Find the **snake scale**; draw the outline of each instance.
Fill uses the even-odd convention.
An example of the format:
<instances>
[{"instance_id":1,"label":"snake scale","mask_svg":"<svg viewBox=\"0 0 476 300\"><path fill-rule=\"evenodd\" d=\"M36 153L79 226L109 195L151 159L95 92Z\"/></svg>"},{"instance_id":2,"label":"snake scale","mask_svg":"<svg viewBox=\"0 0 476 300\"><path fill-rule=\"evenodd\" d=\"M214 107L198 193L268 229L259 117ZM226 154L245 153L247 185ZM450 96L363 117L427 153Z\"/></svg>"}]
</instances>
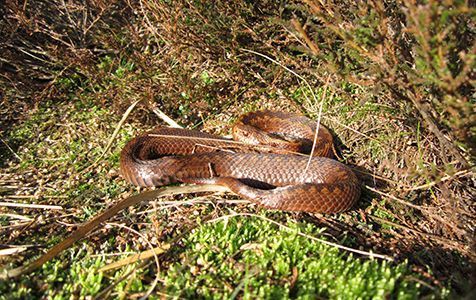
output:
<instances>
[{"instance_id":1,"label":"snake scale","mask_svg":"<svg viewBox=\"0 0 476 300\"><path fill-rule=\"evenodd\" d=\"M319 128L312 159L296 152L311 153L317 123L299 114L275 111L257 111L245 115L239 118L233 129L233 138L245 142L233 141L222 137L193 130L159 127L140 135L128 142L122 151L120 161L121 173L126 180L137 186L161 186L179 182L202 184L216 184L226 186L235 193L265 207L278 210L334 213L347 210L353 206L360 196L360 184L356 176L349 167L333 159L333 145L331 133L323 125Z\"/></svg>"}]
</instances>

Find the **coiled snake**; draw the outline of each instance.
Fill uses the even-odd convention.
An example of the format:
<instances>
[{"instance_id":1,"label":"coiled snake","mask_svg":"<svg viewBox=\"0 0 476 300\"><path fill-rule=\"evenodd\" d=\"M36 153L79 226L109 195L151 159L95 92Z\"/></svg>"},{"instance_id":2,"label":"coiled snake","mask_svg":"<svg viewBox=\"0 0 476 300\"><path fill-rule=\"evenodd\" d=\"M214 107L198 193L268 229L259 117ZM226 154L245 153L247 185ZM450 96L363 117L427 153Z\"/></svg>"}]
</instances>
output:
<instances>
[{"instance_id":1,"label":"coiled snake","mask_svg":"<svg viewBox=\"0 0 476 300\"><path fill-rule=\"evenodd\" d=\"M122 151L120 160L121 172L126 180L138 186L161 186L178 182L195 183L202 184L207 183L227 186L232 192L268 208L289 211L297 211L335 213L349 209L360 197L360 185L356 176L349 167L331 158L333 154L332 134L324 127L320 126L312 159L307 155L300 155L295 152L310 153L312 148L316 126L315 122L303 116L291 113L272 111L258 111L241 116L233 128L233 137L254 146L197 131L173 128L158 127L129 141Z\"/></svg>"}]
</instances>

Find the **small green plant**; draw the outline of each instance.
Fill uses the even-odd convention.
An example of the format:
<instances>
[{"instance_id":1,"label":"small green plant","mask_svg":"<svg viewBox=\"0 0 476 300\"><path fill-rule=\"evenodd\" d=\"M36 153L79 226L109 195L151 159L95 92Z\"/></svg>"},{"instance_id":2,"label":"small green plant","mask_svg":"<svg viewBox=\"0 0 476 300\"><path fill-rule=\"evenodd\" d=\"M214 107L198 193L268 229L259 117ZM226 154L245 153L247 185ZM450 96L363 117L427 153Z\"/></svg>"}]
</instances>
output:
<instances>
[{"instance_id":1,"label":"small green plant","mask_svg":"<svg viewBox=\"0 0 476 300\"><path fill-rule=\"evenodd\" d=\"M405 263L395 266L388 265L385 261L358 259L349 254L298 235L298 232L315 235L323 232L310 224L307 225L288 220L289 230L282 229L260 218L233 218L225 221L202 226L186 239L181 260L170 266L164 284L172 294L181 297L229 297L233 294L245 298L265 297L293 298L338 297L350 298L385 297L394 296L411 299L417 297L421 291L420 283L406 279L411 273Z\"/></svg>"}]
</instances>

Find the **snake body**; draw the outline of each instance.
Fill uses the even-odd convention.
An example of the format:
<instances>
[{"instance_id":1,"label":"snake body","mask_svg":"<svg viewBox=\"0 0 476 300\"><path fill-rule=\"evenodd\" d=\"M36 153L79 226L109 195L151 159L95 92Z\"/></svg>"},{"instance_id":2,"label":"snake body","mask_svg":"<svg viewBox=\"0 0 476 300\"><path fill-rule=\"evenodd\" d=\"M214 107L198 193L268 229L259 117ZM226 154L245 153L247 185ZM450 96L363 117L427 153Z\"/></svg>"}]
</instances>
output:
<instances>
[{"instance_id":1,"label":"snake body","mask_svg":"<svg viewBox=\"0 0 476 300\"><path fill-rule=\"evenodd\" d=\"M156 128L131 140L122 151L120 161L122 175L128 181L137 186L161 186L179 182L203 184L207 183L227 186L233 192L265 207L278 210L335 213L349 209L360 197L360 185L356 176L348 166L330 158L332 154L332 136L326 128L321 126L312 158L309 164L309 156L292 154L289 152L311 152L316 124L306 117L290 113L267 111L259 111L242 116L235 125L233 132L235 138L245 139L252 147L217 136L193 130L161 127ZM257 148L266 153L255 153Z\"/></svg>"}]
</instances>

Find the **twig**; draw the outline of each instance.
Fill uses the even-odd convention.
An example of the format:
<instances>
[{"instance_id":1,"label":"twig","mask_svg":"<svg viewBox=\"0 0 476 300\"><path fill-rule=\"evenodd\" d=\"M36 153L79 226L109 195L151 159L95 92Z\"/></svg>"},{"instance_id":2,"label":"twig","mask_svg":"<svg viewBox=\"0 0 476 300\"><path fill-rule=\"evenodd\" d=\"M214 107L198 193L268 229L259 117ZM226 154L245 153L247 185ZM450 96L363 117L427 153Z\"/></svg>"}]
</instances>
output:
<instances>
[{"instance_id":1,"label":"twig","mask_svg":"<svg viewBox=\"0 0 476 300\"><path fill-rule=\"evenodd\" d=\"M26 225L27 229L34 221L34 219L31 219L31 221L27 221L15 224L3 226L0 226L0 230L8 229L10 230L16 228L25 228Z\"/></svg>"},{"instance_id":2,"label":"twig","mask_svg":"<svg viewBox=\"0 0 476 300\"><path fill-rule=\"evenodd\" d=\"M421 96L417 94L413 94L409 91L405 94L401 92L390 84L389 82L384 82L387 86L393 93L399 97L404 99L409 102L413 103L416 108L428 126L429 130L437 137L443 147L450 151L456 159L460 162L462 166L466 168L470 167L470 164L468 162L461 154L453 143L445 137L433 120L433 118L428 111L424 106L422 102ZM417 100L416 97L420 97Z\"/></svg>"},{"instance_id":3,"label":"twig","mask_svg":"<svg viewBox=\"0 0 476 300\"><path fill-rule=\"evenodd\" d=\"M322 98L320 102L318 115L315 133L313 140L313 143L310 155L309 156L304 172L302 174L304 175L301 177L301 181L304 182L314 153L318 137L319 130L322 112L323 105L325 100L325 96L327 92L327 89L330 78L330 76L328 76L326 82L324 86L323 94Z\"/></svg>"},{"instance_id":4,"label":"twig","mask_svg":"<svg viewBox=\"0 0 476 300\"><path fill-rule=\"evenodd\" d=\"M207 200L204 198L209 198L209 196L204 197L197 197L196 199L185 201L180 200L174 201L160 201L161 206L156 208L138 212L137 211L136 215L141 215L150 213L158 211L160 209L166 209L172 207L176 207L180 205L208 204L212 203L213 204L249 204L254 202L247 200L235 200L223 199Z\"/></svg>"},{"instance_id":5,"label":"twig","mask_svg":"<svg viewBox=\"0 0 476 300\"><path fill-rule=\"evenodd\" d=\"M176 128L183 128L183 126L182 126L177 123L158 108L156 107L155 106L152 110L156 115L171 127Z\"/></svg>"},{"instance_id":6,"label":"twig","mask_svg":"<svg viewBox=\"0 0 476 300\"><path fill-rule=\"evenodd\" d=\"M469 248L469 246L467 245L461 245L459 242L432 234L416 230L403 225L398 224L378 217L371 215L369 215L369 217L383 223L405 230L409 231L428 238L439 242L451 248L456 249L455 248L460 251L465 248ZM471 257L476 257L474 254L468 253L468 255L473 256ZM450 244L456 245L459 247L451 246L450 246Z\"/></svg>"},{"instance_id":7,"label":"twig","mask_svg":"<svg viewBox=\"0 0 476 300\"><path fill-rule=\"evenodd\" d=\"M319 49L316 45L309 37L300 23L296 18L291 19L291 23L294 27L297 30L304 40L309 48L310 48L313 54L316 55L320 53Z\"/></svg>"},{"instance_id":8,"label":"twig","mask_svg":"<svg viewBox=\"0 0 476 300\"><path fill-rule=\"evenodd\" d=\"M263 54L255 51L243 48L240 50L247 52L255 54L264 58L278 65L298 78L304 82L312 96L315 102L317 102L317 98L314 91L309 83L305 78L294 71L283 65L270 57ZM320 102L317 124L313 144L309 158L301 180L304 181L305 176L308 170L313 156L315 145L316 145L322 111L324 100L323 98ZM330 74L327 79L326 83L324 87L324 96L327 91L327 87L330 79Z\"/></svg>"},{"instance_id":9,"label":"twig","mask_svg":"<svg viewBox=\"0 0 476 300\"><path fill-rule=\"evenodd\" d=\"M124 252L120 252L108 253L92 254L89 256L93 258L104 257L114 257L128 255L132 255L137 254L136 252L132 251L126 251ZM102 269L101 267L100 272Z\"/></svg>"},{"instance_id":10,"label":"twig","mask_svg":"<svg viewBox=\"0 0 476 300\"><path fill-rule=\"evenodd\" d=\"M322 117L322 118L330 120L347 129L362 136L377 142L377 143L382 144L380 141L372 137L354 129L346 125L331 117L323 116Z\"/></svg>"},{"instance_id":11,"label":"twig","mask_svg":"<svg viewBox=\"0 0 476 300\"><path fill-rule=\"evenodd\" d=\"M150 133L152 134L148 134L148 136L153 137L171 138L178 139L185 139L185 140L189 139L196 140L211 141L227 143L240 145L244 145L249 146L249 145L242 142L233 140L218 138L201 137L189 136L172 135L162 134Z\"/></svg>"},{"instance_id":12,"label":"twig","mask_svg":"<svg viewBox=\"0 0 476 300\"><path fill-rule=\"evenodd\" d=\"M147 261L145 261L130 270L125 274L122 276L118 278L112 283L110 284L101 291L93 298L92 297L93 300L100 299L108 299L109 292L119 283L123 281L138 270L139 269L147 266Z\"/></svg>"},{"instance_id":13,"label":"twig","mask_svg":"<svg viewBox=\"0 0 476 300\"><path fill-rule=\"evenodd\" d=\"M81 174L83 174L90 170L92 168L104 157L107 152L111 147L114 141L117 136L122 125L135 107L141 100L137 100L128 107L128 108L117 125L111 137L110 138L106 147L99 157L96 159L94 163L81 172Z\"/></svg>"},{"instance_id":14,"label":"twig","mask_svg":"<svg viewBox=\"0 0 476 300\"><path fill-rule=\"evenodd\" d=\"M45 209L56 210L60 210L64 209L60 206L52 205L29 204L27 203L4 202L0 202L0 207L20 207L34 209Z\"/></svg>"},{"instance_id":15,"label":"twig","mask_svg":"<svg viewBox=\"0 0 476 300\"><path fill-rule=\"evenodd\" d=\"M427 189L439 183L458 177L462 177L469 174L473 173L474 172L470 169L467 170L463 170L459 171L452 175L447 175L437 180L433 181L429 183L414 187L404 189L404 191L413 191L423 189Z\"/></svg>"},{"instance_id":16,"label":"twig","mask_svg":"<svg viewBox=\"0 0 476 300\"><path fill-rule=\"evenodd\" d=\"M371 176L374 180L376 179L390 183L396 185L401 183L383 176L377 175L376 174L365 171L360 170L356 167L352 166L349 166L354 172L359 173L363 175Z\"/></svg>"},{"instance_id":17,"label":"twig","mask_svg":"<svg viewBox=\"0 0 476 300\"><path fill-rule=\"evenodd\" d=\"M22 161L21 157L5 142L1 137L0 139L3 143L14 156L20 161Z\"/></svg>"},{"instance_id":18,"label":"twig","mask_svg":"<svg viewBox=\"0 0 476 300\"><path fill-rule=\"evenodd\" d=\"M163 245L138 253L130 252L126 254L133 254L118 261L114 262L102 267L97 271L101 272L105 272L122 267L123 266L133 263L140 260L144 260L151 257L164 253L170 248L170 244L163 244ZM124 253L119 254L124 256ZM110 224L112 223L107 223Z\"/></svg>"},{"instance_id":19,"label":"twig","mask_svg":"<svg viewBox=\"0 0 476 300\"><path fill-rule=\"evenodd\" d=\"M47 252L31 263L25 266L10 270L4 270L0 275L0 279L14 278L33 271L52 259L78 241L98 226L98 225L107 220L122 210L128 207L139 203L143 201L150 201L158 197L180 194L204 192L221 192L230 191L226 187L214 185L200 185L196 186L185 186L169 187L146 192L126 198L99 214L91 220L80 227L69 236L54 246Z\"/></svg>"},{"instance_id":20,"label":"twig","mask_svg":"<svg viewBox=\"0 0 476 300\"><path fill-rule=\"evenodd\" d=\"M227 149L224 145L216 146L212 146L205 144L195 143L195 149L200 147L207 148L224 151L232 149L232 150L239 149L232 145L238 145L242 149L246 148L247 150L251 150L259 152L271 151L275 152L279 150L281 154L290 154L304 156L308 156L308 155L298 152L288 150L284 149L278 149L272 146L266 145L255 145L244 143L240 141L231 140L224 137L222 138L217 136L216 138L207 137L185 136L176 135L168 134L161 134L151 133L147 136L151 137L172 138L177 139L192 140L197 141L216 142L224 144L230 144L230 149Z\"/></svg>"},{"instance_id":21,"label":"twig","mask_svg":"<svg viewBox=\"0 0 476 300\"><path fill-rule=\"evenodd\" d=\"M420 210L424 210L424 208L420 206L416 205L404 200L398 198L390 194L382 192L367 185L365 185L366 188L374 192L391 199L395 201L410 207Z\"/></svg>"},{"instance_id":22,"label":"twig","mask_svg":"<svg viewBox=\"0 0 476 300\"><path fill-rule=\"evenodd\" d=\"M9 195L3 198L16 199L37 199L41 198L50 199L67 199L68 197L69 196L55 195Z\"/></svg>"},{"instance_id":23,"label":"twig","mask_svg":"<svg viewBox=\"0 0 476 300\"><path fill-rule=\"evenodd\" d=\"M127 230L134 233L140 237L146 242L150 249L152 256L153 256L158 270L160 269L160 266L157 254L161 254L154 251L155 249L149 240L143 235L139 232L131 228L121 224L115 223L108 223L108 225L113 225ZM157 272L156 275L155 279L146 293L139 299L147 299L155 288L156 287L159 280L159 272ZM165 250L161 249L162 251L161 253L165 252Z\"/></svg>"},{"instance_id":24,"label":"twig","mask_svg":"<svg viewBox=\"0 0 476 300\"><path fill-rule=\"evenodd\" d=\"M34 219L32 218L21 215L8 213L1 213L0 216L2 216L7 217L24 221L31 221Z\"/></svg>"},{"instance_id":25,"label":"twig","mask_svg":"<svg viewBox=\"0 0 476 300\"><path fill-rule=\"evenodd\" d=\"M0 249L0 257L3 256L7 256L15 254L17 254L26 250L27 250L27 247L21 246L14 246L16 247L12 247L4 249Z\"/></svg>"},{"instance_id":26,"label":"twig","mask_svg":"<svg viewBox=\"0 0 476 300\"><path fill-rule=\"evenodd\" d=\"M242 51L252 53L256 55L260 56L280 66L301 80L306 84L314 99L316 99L315 93L314 92L311 86L305 78L294 71L283 65L277 61L268 56L258 52L251 50L243 48L241 48Z\"/></svg>"},{"instance_id":27,"label":"twig","mask_svg":"<svg viewBox=\"0 0 476 300\"><path fill-rule=\"evenodd\" d=\"M150 21L144 8L144 5L142 0L139 1L139 2L143 16L148 26L147 28L149 29L156 39L158 41L162 41L166 44L168 44L168 39L159 34L160 33L156 30L154 25L152 25L151 21Z\"/></svg>"}]
</instances>

